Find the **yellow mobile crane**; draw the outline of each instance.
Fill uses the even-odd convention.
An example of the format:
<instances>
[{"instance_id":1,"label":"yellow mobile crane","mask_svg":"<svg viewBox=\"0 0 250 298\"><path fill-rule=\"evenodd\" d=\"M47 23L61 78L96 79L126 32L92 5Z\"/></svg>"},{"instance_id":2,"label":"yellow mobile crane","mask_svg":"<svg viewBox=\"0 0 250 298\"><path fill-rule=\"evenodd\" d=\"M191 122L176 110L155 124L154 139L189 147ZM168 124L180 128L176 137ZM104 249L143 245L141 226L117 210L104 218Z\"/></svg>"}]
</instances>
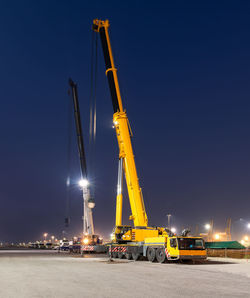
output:
<instances>
[{"instance_id":1,"label":"yellow mobile crane","mask_svg":"<svg viewBox=\"0 0 250 298\"><path fill-rule=\"evenodd\" d=\"M119 161L116 209L116 225L113 231L112 244L110 247L110 252L112 256L121 258L125 255L127 259L132 259L136 260L141 256L147 257L150 262L156 260L161 263L166 260L191 259L206 259L206 252L203 239L200 237L187 237L189 230L184 230L180 236L174 235L169 229L161 227L149 227L141 189L139 183L131 141L131 132L127 114L123 107L119 86L118 79L111 47L108 29L110 21L94 19L92 29L100 34L106 69L106 75L108 80L114 112L113 117L113 121L116 132L119 148ZM134 222L134 227L122 224L122 177L123 171L125 175L132 215L128 218Z\"/></svg>"}]
</instances>

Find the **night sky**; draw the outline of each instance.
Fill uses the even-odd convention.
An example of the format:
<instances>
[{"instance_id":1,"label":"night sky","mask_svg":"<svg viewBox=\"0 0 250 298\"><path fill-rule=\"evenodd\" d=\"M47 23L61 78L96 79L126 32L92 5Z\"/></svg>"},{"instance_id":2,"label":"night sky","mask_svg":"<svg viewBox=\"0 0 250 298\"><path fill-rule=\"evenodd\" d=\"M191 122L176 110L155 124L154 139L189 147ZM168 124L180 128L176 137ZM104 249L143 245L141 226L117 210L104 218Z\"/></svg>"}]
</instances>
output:
<instances>
[{"instance_id":1,"label":"night sky","mask_svg":"<svg viewBox=\"0 0 250 298\"><path fill-rule=\"evenodd\" d=\"M18 241L37 240L46 232L61 237L63 229L68 236L81 232L81 192L76 183L80 176L75 134L72 129L72 149L71 178L74 183L70 190L71 206L70 210L71 224L68 229L64 229L64 218L66 214L66 194L68 130L68 78L72 77L78 84L84 134L86 146L88 137L91 54L91 25L94 18L109 19L111 39L123 100L134 135L133 141L137 167L150 225L167 225L166 213L172 213L173 225L179 229L197 224L201 227L211 219L215 220L215 229L222 230L228 217L232 217L234 232L245 232L240 217L250 222L250 38L250 5L248 1L43 1L2 1L0 9L1 67L0 71L1 91L0 130L1 143L0 150L0 241ZM94 212L95 230L105 236L109 235L114 225L116 185L117 181L118 149L115 132L112 128L112 107L101 49L99 41L97 101L97 135L95 161L95 169L89 169L92 173L91 182L95 190L96 207ZM124 223L130 214L128 210L124 214ZM130 207L125 196L125 210Z\"/></svg>"}]
</instances>

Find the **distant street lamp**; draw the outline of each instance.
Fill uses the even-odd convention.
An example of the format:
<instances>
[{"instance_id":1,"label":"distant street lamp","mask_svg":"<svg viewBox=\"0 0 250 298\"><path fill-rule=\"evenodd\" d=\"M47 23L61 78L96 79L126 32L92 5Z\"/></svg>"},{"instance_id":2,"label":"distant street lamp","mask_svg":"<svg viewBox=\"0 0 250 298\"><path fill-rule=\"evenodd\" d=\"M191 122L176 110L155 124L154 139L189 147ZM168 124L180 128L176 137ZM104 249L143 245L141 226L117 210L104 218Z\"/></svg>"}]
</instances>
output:
<instances>
[{"instance_id":1,"label":"distant street lamp","mask_svg":"<svg viewBox=\"0 0 250 298\"><path fill-rule=\"evenodd\" d=\"M167 216L168 220L168 229L171 229L171 216L173 215L170 214L165 215Z\"/></svg>"},{"instance_id":2,"label":"distant street lamp","mask_svg":"<svg viewBox=\"0 0 250 298\"><path fill-rule=\"evenodd\" d=\"M210 230L211 226L210 224L205 224L205 228L206 230Z\"/></svg>"},{"instance_id":3,"label":"distant street lamp","mask_svg":"<svg viewBox=\"0 0 250 298\"><path fill-rule=\"evenodd\" d=\"M247 226L248 229L250 229L250 223L248 223Z\"/></svg>"},{"instance_id":4,"label":"distant street lamp","mask_svg":"<svg viewBox=\"0 0 250 298\"><path fill-rule=\"evenodd\" d=\"M44 236L44 240L45 242L48 235L48 233L44 233L43 236Z\"/></svg>"}]
</instances>

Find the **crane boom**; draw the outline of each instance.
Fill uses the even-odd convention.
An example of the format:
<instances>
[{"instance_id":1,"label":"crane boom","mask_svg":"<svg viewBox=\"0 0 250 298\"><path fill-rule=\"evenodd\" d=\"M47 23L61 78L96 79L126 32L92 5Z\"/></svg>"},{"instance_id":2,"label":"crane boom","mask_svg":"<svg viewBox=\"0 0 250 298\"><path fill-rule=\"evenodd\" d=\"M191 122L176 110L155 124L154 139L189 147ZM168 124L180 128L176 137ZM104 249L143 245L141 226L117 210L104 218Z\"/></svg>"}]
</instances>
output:
<instances>
[{"instance_id":1,"label":"crane boom","mask_svg":"<svg viewBox=\"0 0 250 298\"><path fill-rule=\"evenodd\" d=\"M80 161L81 174L82 178L87 179L87 168L85 152L84 147L84 142L83 138L81 122L79 105L78 96L77 84L72 81L72 79L69 79L69 84L72 90L72 96L74 108L74 114L76 129L77 141L78 145L78 149Z\"/></svg>"},{"instance_id":2,"label":"crane boom","mask_svg":"<svg viewBox=\"0 0 250 298\"><path fill-rule=\"evenodd\" d=\"M130 128L126 111L123 109L116 68L115 67L108 30L109 26L109 20L104 21L96 19L93 22L93 30L100 34L101 41L103 50L107 76L111 95L114 112L113 119L119 147L119 163L117 193L116 214L116 226L113 231L112 236L112 241L109 248L110 256L122 258L125 255L127 259L131 259L138 260L141 256L145 257L152 262L156 260L161 263L167 260L196 259L206 259L206 252L204 242L201 237L188 237L186 233L190 232L186 229L178 236L165 227L149 227L141 190L138 179L131 140ZM132 214L130 217L134 223L134 227L122 225L122 194L121 190L122 186L122 168L125 175Z\"/></svg>"},{"instance_id":3,"label":"crane boom","mask_svg":"<svg viewBox=\"0 0 250 298\"><path fill-rule=\"evenodd\" d=\"M106 70L114 112L113 121L116 131L119 148L119 158L123 160L123 168L125 175L129 197L132 215L129 218L134 221L134 227L147 227L148 222L141 190L137 173L131 141L130 128L126 112L123 108L117 73L117 69L115 67L110 41L108 29L109 27L109 20L104 21L95 19L93 22L93 30L100 33L101 42L104 55ZM116 224L121 223L122 197L120 196L117 200Z\"/></svg>"},{"instance_id":4,"label":"crane boom","mask_svg":"<svg viewBox=\"0 0 250 298\"><path fill-rule=\"evenodd\" d=\"M83 193L83 234L87 234L94 235L94 228L92 210L94 206L94 202L90 196L90 190L88 185L87 176L87 168L85 152L84 147L84 143L82 131L80 112L78 96L77 84L72 81L72 79L69 79L69 84L71 88L72 92L72 96L74 108L74 114L76 129L78 148L80 163L82 181L85 181L84 185L81 185Z\"/></svg>"}]
</instances>

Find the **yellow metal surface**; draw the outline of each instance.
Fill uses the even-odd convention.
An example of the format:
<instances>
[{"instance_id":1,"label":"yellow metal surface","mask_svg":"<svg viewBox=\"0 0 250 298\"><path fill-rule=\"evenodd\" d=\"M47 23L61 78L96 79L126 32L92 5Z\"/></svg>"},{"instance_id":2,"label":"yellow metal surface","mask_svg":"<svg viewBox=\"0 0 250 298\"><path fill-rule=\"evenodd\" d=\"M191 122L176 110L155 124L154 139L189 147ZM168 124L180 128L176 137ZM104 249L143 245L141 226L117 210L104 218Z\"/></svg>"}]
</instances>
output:
<instances>
[{"instance_id":1,"label":"yellow metal surface","mask_svg":"<svg viewBox=\"0 0 250 298\"><path fill-rule=\"evenodd\" d=\"M120 193L117 194L116 205L116 226L121 226L122 224L122 199L123 201L122 194Z\"/></svg>"},{"instance_id":2,"label":"yellow metal surface","mask_svg":"<svg viewBox=\"0 0 250 298\"><path fill-rule=\"evenodd\" d=\"M174 247L173 248L170 244L170 240L172 239L176 239L177 242L177 238L175 237L168 237L166 245L166 247L167 248L169 255L170 253L170 257L178 258L179 256L179 251L178 246Z\"/></svg>"},{"instance_id":3,"label":"yellow metal surface","mask_svg":"<svg viewBox=\"0 0 250 298\"><path fill-rule=\"evenodd\" d=\"M113 55L110 40L108 29L109 27L109 21L107 20L104 21L96 19L93 22L95 31L99 32L101 28L104 28L107 42L111 65L111 67L106 71L106 75L110 70L113 74L114 82L118 101L119 111L113 115L113 119L116 130L119 148L120 152L119 151L120 158L124 159L123 167L126 179L132 215L131 214L130 219L134 221L134 226L146 227L148 223L147 216L145 210L143 199L140 187L135 164L133 151L131 141L131 137L129 131L129 126L127 117L126 113L123 109L122 101L120 91L117 74L117 70L115 67ZM121 215L122 209L121 204L122 200L120 196L117 197L116 223L120 225L121 223L122 213Z\"/></svg>"},{"instance_id":4,"label":"yellow metal surface","mask_svg":"<svg viewBox=\"0 0 250 298\"><path fill-rule=\"evenodd\" d=\"M146 227L148 224L148 222L142 195L136 168L134 157L129 130L128 121L127 117L126 112L116 112L113 117L113 122L115 126L119 149L120 150L119 155L120 158L123 158L124 162L123 166L126 179L127 186L129 197L132 215L130 218L134 221L134 226Z\"/></svg>"},{"instance_id":5,"label":"yellow metal surface","mask_svg":"<svg viewBox=\"0 0 250 298\"><path fill-rule=\"evenodd\" d=\"M157 237L158 235L158 231L154 229L132 229L130 230L122 236L122 239L128 241L138 242L142 242L146 239L151 237Z\"/></svg>"},{"instance_id":6,"label":"yellow metal surface","mask_svg":"<svg viewBox=\"0 0 250 298\"><path fill-rule=\"evenodd\" d=\"M165 245L167 237L147 237L146 239L145 237L144 243L145 241L145 245L151 245L149 246L160 245Z\"/></svg>"}]
</instances>

